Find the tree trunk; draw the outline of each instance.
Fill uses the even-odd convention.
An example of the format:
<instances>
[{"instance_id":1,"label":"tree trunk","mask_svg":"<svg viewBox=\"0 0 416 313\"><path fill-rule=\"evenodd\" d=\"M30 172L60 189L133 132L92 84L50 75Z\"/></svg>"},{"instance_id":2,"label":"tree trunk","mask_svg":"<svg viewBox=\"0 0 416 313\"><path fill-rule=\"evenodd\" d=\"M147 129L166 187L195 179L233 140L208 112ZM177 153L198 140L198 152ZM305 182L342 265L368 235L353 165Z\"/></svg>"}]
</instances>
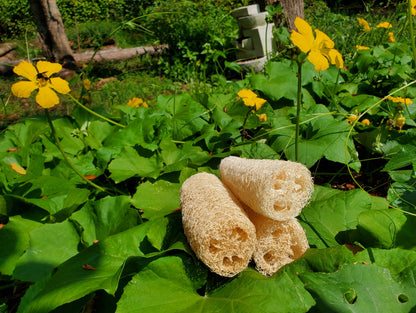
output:
<instances>
[{"instance_id":1,"label":"tree trunk","mask_svg":"<svg viewBox=\"0 0 416 313\"><path fill-rule=\"evenodd\" d=\"M63 24L60 12L58 8L55 0L28 0L34 17L38 32L38 38L42 46L43 55L50 61L63 63L66 62L72 63L74 59L72 50L69 44L68 39Z\"/></svg>"},{"instance_id":2,"label":"tree trunk","mask_svg":"<svg viewBox=\"0 0 416 313\"><path fill-rule=\"evenodd\" d=\"M276 27L280 26L281 22L284 21L284 26L290 29L295 29L294 22L297 16L298 17L304 18L304 0L266 0L268 5L276 5L279 1L282 6L284 16L274 16L274 20Z\"/></svg>"}]
</instances>

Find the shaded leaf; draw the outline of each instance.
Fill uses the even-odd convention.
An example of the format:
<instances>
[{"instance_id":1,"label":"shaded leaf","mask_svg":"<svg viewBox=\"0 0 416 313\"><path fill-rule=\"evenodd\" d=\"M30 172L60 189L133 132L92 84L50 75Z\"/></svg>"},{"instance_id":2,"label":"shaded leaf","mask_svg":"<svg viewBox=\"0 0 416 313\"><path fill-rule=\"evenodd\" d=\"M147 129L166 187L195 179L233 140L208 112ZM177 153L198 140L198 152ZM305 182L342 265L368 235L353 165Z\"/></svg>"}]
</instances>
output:
<instances>
[{"instance_id":1,"label":"shaded leaf","mask_svg":"<svg viewBox=\"0 0 416 313\"><path fill-rule=\"evenodd\" d=\"M38 281L52 272L53 269L71 257L78 253L79 236L72 224L68 221L55 224L46 224L30 232L29 236L30 240L28 248L16 265L13 277L20 280L33 282Z\"/></svg>"},{"instance_id":2,"label":"shaded leaf","mask_svg":"<svg viewBox=\"0 0 416 313\"><path fill-rule=\"evenodd\" d=\"M291 276L286 273L267 278L252 269L248 269L241 273L235 278L203 295L198 294L198 288L200 284L195 285L194 281L201 281L201 273L197 270L196 265L186 259L182 259L176 256L170 256L157 259L149 264L133 278L125 288L122 296L117 306L117 313L128 312L164 312L168 313L179 312L236 312L240 313L249 312L307 312L314 302L296 276Z\"/></svg>"},{"instance_id":3,"label":"shaded leaf","mask_svg":"<svg viewBox=\"0 0 416 313\"><path fill-rule=\"evenodd\" d=\"M17 262L29 246L29 233L33 230L43 225L42 224L31 220L25 219L20 216L13 216L9 218L8 223L0 229L0 240L2 248L0 250L0 274L11 276L15 268Z\"/></svg>"}]
</instances>

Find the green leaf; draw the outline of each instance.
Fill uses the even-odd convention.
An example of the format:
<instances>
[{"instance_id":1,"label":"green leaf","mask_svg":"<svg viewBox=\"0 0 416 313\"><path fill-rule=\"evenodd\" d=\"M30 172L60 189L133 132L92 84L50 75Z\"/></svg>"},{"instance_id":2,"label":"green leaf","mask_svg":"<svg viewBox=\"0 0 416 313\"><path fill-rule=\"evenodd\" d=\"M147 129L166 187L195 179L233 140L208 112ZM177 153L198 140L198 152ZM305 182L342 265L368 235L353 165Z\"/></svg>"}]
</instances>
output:
<instances>
[{"instance_id":1,"label":"green leaf","mask_svg":"<svg viewBox=\"0 0 416 313\"><path fill-rule=\"evenodd\" d=\"M358 223L357 227L360 238L359 241L367 247L376 247L389 249L393 247L402 247L408 249L412 249L416 248L416 239L414 235L414 231L416 224L416 218L410 215L406 216L403 212L393 209L387 209L385 210L378 210L362 212L358 217Z\"/></svg>"},{"instance_id":2,"label":"green leaf","mask_svg":"<svg viewBox=\"0 0 416 313\"><path fill-rule=\"evenodd\" d=\"M47 211L53 215L57 214L62 216L57 216L58 219L62 220L68 216L77 208L86 201L90 192L86 189L77 188L67 180L62 178L51 176L42 176L29 181L32 185L25 197L25 201L35 205Z\"/></svg>"},{"instance_id":3,"label":"green leaf","mask_svg":"<svg viewBox=\"0 0 416 313\"><path fill-rule=\"evenodd\" d=\"M225 283L201 296L198 292L204 272L200 272L189 258L182 259L176 256L170 256L157 259L149 264L132 279L126 287L117 305L117 313L130 312L128 313L164 312L168 313L179 312L199 313L206 312L228 312L249 313L256 312L260 313L273 312L307 312L314 302L310 295L305 290L302 284L296 276L285 273L268 278L261 275L253 269L247 269L233 279L224 279Z\"/></svg>"},{"instance_id":4,"label":"green leaf","mask_svg":"<svg viewBox=\"0 0 416 313\"><path fill-rule=\"evenodd\" d=\"M143 210L143 217L147 219L152 219L166 215L172 212L180 206L179 196L180 184L176 183L172 183L168 181L160 179L153 183L148 181L139 185L132 199L132 204L137 208Z\"/></svg>"},{"instance_id":5,"label":"green leaf","mask_svg":"<svg viewBox=\"0 0 416 313\"><path fill-rule=\"evenodd\" d=\"M111 235L121 232L138 225L140 221L140 217L138 211L130 207L130 197L126 196L118 196L114 197L108 196L97 201L89 201L83 208L71 215L70 220L75 222L80 227L82 240L89 245L93 244L94 240L102 240Z\"/></svg>"},{"instance_id":6,"label":"green leaf","mask_svg":"<svg viewBox=\"0 0 416 313\"><path fill-rule=\"evenodd\" d=\"M152 222L148 222L118 234L110 236L86 249L60 265L54 273L29 288L22 300L18 310L19 313L38 313L49 312L61 305L77 300L95 291L102 289L108 293L114 295L117 289L120 277L126 261L130 256L145 256L146 250L141 245L146 236L146 233ZM83 268L84 263L94 268L90 270Z\"/></svg>"},{"instance_id":7,"label":"green leaf","mask_svg":"<svg viewBox=\"0 0 416 313\"><path fill-rule=\"evenodd\" d=\"M387 269L375 265L357 264L350 264L344 266L335 273L306 273L300 274L301 280L305 283L305 287L311 292L317 303L316 308L318 312L332 312L336 313L345 312L409 312L416 302L416 300L406 301L402 299L408 298L405 287L394 280Z\"/></svg>"},{"instance_id":8,"label":"green leaf","mask_svg":"<svg viewBox=\"0 0 416 313\"><path fill-rule=\"evenodd\" d=\"M262 142L254 142L250 143L230 148L232 152L239 152L240 156L245 158L260 159L280 159L280 155L268 145L266 143Z\"/></svg>"},{"instance_id":9,"label":"green leaf","mask_svg":"<svg viewBox=\"0 0 416 313\"><path fill-rule=\"evenodd\" d=\"M268 62L265 70L268 75L267 77L263 74L258 74L251 77L250 81L254 89L259 90L268 98L274 101L276 101L283 97L287 99L294 100L297 98L297 81L296 74L292 67L290 63L286 61L287 62Z\"/></svg>"},{"instance_id":10,"label":"green leaf","mask_svg":"<svg viewBox=\"0 0 416 313\"><path fill-rule=\"evenodd\" d=\"M402 151L401 151L396 154L394 154L384 167L383 171L391 171L403 168L410 165L415 163L416 161L415 159L416 147L412 145L403 145L402 147Z\"/></svg>"},{"instance_id":11,"label":"green leaf","mask_svg":"<svg viewBox=\"0 0 416 313\"><path fill-rule=\"evenodd\" d=\"M320 248L331 247L348 242L351 242L351 238L357 226L359 213L366 211L382 207L386 208L386 204L379 203L377 199L360 190L352 190L346 192L318 186L315 186L315 190L312 196L310 204L303 209L300 218L307 235L310 246Z\"/></svg>"},{"instance_id":12,"label":"green leaf","mask_svg":"<svg viewBox=\"0 0 416 313\"><path fill-rule=\"evenodd\" d=\"M16 268L13 274L13 278L25 281L36 282L51 273L53 269L71 257L78 253L79 236L72 224L68 221L55 224L47 224L35 229L29 234L30 240L30 244L25 254L21 257L16 265Z\"/></svg>"},{"instance_id":13,"label":"green leaf","mask_svg":"<svg viewBox=\"0 0 416 313\"><path fill-rule=\"evenodd\" d=\"M135 176L144 177L151 177L155 178L158 176L160 163L156 156L146 157L142 156L133 148L127 145L116 158L109 164L108 168L111 173L110 178L114 180L117 184L118 183L127 179Z\"/></svg>"},{"instance_id":14,"label":"green leaf","mask_svg":"<svg viewBox=\"0 0 416 313\"><path fill-rule=\"evenodd\" d=\"M172 137L176 140L183 140L199 132L207 123L206 118L208 117L206 108L197 102L187 93L182 94L171 96L159 96L157 102L159 107L164 109L172 115L173 134Z\"/></svg>"},{"instance_id":15,"label":"green leaf","mask_svg":"<svg viewBox=\"0 0 416 313\"><path fill-rule=\"evenodd\" d=\"M16 266L17 261L29 246L29 233L42 225L42 224L31 220L25 219L20 216L12 216L4 227L0 229L0 242L2 243L2 247L0 250L0 274L11 276Z\"/></svg>"}]
</instances>

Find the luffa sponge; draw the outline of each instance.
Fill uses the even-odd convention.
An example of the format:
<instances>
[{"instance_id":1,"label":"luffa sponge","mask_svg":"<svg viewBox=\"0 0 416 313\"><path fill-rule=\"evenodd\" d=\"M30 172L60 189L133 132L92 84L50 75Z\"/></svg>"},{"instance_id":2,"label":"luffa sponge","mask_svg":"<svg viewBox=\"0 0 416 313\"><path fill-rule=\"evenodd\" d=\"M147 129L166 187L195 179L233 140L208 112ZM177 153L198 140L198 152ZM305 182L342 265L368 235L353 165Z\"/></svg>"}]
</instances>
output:
<instances>
[{"instance_id":1,"label":"luffa sponge","mask_svg":"<svg viewBox=\"0 0 416 313\"><path fill-rule=\"evenodd\" d=\"M266 276L270 276L277 272L283 266L297 259L303 255L309 247L306 235L302 227L295 217L284 221L279 221L271 219L256 213L248 208L245 208L252 222L255 226L257 239L256 248L253 257L257 268L260 273Z\"/></svg>"},{"instance_id":2,"label":"luffa sponge","mask_svg":"<svg viewBox=\"0 0 416 313\"><path fill-rule=\"evenodd\" d=\"M199 259L203 262L214 272L222 276L231 277L239 273L247 267L255 249L256 241L256 229L236 198L215 175L206 173L198 173L188 178L182 185L180 193L183 226L185 234L191 247Z\"/></svg>"},{"instance_id":3,"label":"luffa sponge","mask_svg":"<svg viewBox=\"0 0 416 313\"><path fill-rule=\"evenodd\" d=\"M222 159L219 169L222 181L240 200L254 211L260 214L273 219L281 221L289 219L298 216L303 208L308 202L313 190L313 183L310 171L302 164L296 162L264 159L247 159L231 156Z\"/></svg>"}]
</instances>

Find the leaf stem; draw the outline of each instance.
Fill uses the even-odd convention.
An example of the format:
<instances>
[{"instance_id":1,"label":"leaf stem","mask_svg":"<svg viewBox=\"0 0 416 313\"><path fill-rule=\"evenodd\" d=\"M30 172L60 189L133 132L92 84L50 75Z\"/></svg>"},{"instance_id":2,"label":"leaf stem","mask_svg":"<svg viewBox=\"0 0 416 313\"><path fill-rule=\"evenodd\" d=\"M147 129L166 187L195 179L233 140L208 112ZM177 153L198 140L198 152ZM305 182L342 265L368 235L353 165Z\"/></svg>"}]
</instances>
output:
<instances>
[{"instance_id":1,"label":"leaf stem","mask_svg":"<svg viewBox=\"0 0 416 313\"><path fill-rule=\"evenodd\" d=\"M408 4L407 17L409 24L409 29L412 47L413 54L414 68L416 65L416 48L414 34L413 22L412 13L412 9L411 0L408 0Z\"/></svg>"},{"instance_id":2,"label":"leaf stem","mask_svg":"<svg viewBox=\"0 0 416 313\"><path fill-rule=\"evenodd\" d=\"M302 75L302 62L297 61L298 66L297 79L297 101L296 106L297 104L296 111L296 119L295 140L295 161L298 162L299 160L299 142L300 122L300 117L301 99L302 94L301 96L302 81L301 83Z\"/></svg>"},{"instance_id":3,"label":"leaf stem","mask_svg":"<svg viewBox=\"0 0 416 313\"><path fill-rule=\"evenodd\" d=\"M92 110L84 105L75 98L72 95L68 94L69 96L75 103L88 112L110 123L123 128L126 126L121 124L120 124L110 119L105 117L98 113Z\"/></svg>"},{"instance_id":4,"label":"leaf stem","mask_svg":"<svg viewBox=\"0 0 416 313\"><path fill-rule=\"evenodd\" d=\"M53 125L48 109L45 109L45 114L49 125L51 129L52 134L59 149L64 158L67 163L76 174L81 177L81 179L90 185L99 190L105 192L106 190L102 187L97 185L91 181L85 178L83 174L75 167L69 159L64 150L58 137L54 126Z\"/></svg>"}]
</instances>

